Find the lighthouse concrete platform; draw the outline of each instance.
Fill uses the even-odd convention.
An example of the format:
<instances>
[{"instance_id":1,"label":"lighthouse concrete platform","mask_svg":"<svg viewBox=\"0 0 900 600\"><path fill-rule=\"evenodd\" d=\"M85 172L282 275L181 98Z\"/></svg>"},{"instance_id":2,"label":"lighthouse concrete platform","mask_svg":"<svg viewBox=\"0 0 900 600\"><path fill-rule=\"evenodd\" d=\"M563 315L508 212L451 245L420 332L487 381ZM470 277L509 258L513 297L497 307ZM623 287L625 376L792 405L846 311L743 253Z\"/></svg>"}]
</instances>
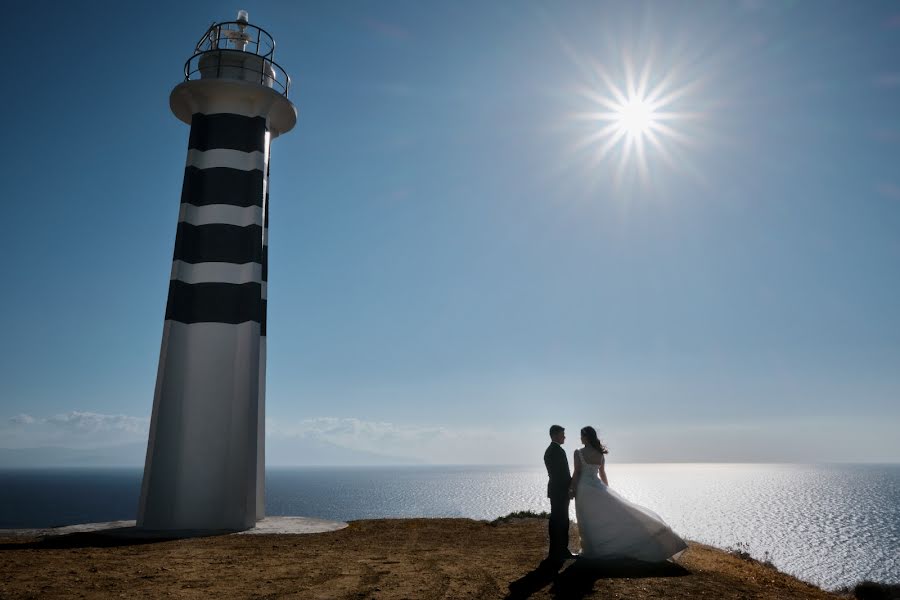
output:
<instances>
[{"instance_id":1,"label":"lighthouse concrete platform","mask_svg":"<svg viewBox=\"0 0 900 600\"><path fill-rule=\"evenodd\" d=\"M101 538L107 538L111 542L117 540L165 540L224 535L306 535L340 530L348 526L347 522L334 521L305 517L283 516L273 516L264 518L256 523L256 527L241 531L211 530L150 530L136 528L136 520L131 520L78 524L60 527L21 529L0 529L0 537L31 537L50 538L60 536L87 534Z\"/></svg>"}]
</instances>

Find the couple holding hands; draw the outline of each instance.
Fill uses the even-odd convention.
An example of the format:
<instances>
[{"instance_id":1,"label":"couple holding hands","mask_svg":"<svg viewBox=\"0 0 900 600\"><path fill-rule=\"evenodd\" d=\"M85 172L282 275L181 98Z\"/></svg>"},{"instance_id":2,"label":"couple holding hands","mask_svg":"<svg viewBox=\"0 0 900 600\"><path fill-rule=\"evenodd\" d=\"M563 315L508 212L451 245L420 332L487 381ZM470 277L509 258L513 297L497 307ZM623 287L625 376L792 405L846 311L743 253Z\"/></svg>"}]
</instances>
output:
<instances>
[{"instance_id":1,"label":"couple holding hands","mask_svg":"<svg viewBox=\"0 0 900 600\"><path fill-rule=\"evenodd\" d=\"M551 442L544 455L544 462L549 476L548 493L551 503L551 512L549 522L549 559L561 561L572 558L584 558L598 560L635 560L645 562L661 562L678 554L688 546L659 516L647 509L630 502L610 488L605 469L605 455L609 452L598 438L596 430L589 426L580 429L582 446L573 453L574 472L570 474L567 456L562 447L565 441L565 428L554 424L549 430ZM580 555L573 555L568 548L569 520L569 503L574 498L582 551Z\"/></svg>"}]
</instances>

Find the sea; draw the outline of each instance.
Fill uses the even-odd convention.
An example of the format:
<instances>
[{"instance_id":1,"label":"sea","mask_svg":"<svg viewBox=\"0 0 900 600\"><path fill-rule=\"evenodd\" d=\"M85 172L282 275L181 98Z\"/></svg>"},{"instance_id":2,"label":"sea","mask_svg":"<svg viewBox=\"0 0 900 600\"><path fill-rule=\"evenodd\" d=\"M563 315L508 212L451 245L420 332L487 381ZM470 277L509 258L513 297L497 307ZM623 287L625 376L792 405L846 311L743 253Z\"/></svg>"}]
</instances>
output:
<instances>
[{"instance_id":1,"label":"sea","mask_svg":"<svg viewBox=\"0 0 900 600\"><path fill-rule=\"evenodd\" d=\"M900 465L696 464L608 464L609 484L630 500L657 512L682 537L726 549L737 549L773 563L780 570L829 590L850 587L863 580L900 584ZM267 469L266 508L268 515L297 515L344 521L375 518L458 517L491 520L517 510L548 511L545 469L515 466L404 466L400 467L307 467ZM0 528L36 528L135 518L142 472L140 468L0 470Z\"/></svg>"}]
</instances>

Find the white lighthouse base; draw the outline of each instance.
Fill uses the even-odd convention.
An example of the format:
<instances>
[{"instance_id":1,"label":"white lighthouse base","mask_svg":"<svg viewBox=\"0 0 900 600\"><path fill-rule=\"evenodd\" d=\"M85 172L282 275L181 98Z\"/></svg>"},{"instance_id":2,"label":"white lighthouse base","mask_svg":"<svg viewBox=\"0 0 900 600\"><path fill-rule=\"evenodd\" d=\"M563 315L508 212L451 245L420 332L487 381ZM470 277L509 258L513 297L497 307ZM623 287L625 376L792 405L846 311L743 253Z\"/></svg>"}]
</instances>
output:
<instances>
[{"instance_id":1,"label":"white lighthouse base","mask_svg":"<svg viewBox=\"0 0 900 600\"><path fill-rule=\"evenodd\" d=\"M259 323L249 322L235 325L224 323L201 323L187 324L166 320L164 327L162 349L142 491L138 512L139 527L150 530L241 530L252 528L257 521L258 453Z\"/></svg>"},{"instance_id":2,"label":"white lighthouse base","mask_svg":"<svg viewBox=\"0 0 900 600\"><path fill-rule=\"evenodd\" d=\"M234 532L215 530L198 530L166 531L141 529L136 527L136 521L132 520L80 524L51 528L21 529L0 529L0 537L11 537L22 536L43 538L76 534L95 534L118 539L165 539L208 536L213 535L256 535L275 534L300 535L322 533L339 530L348 526L346 522L324 520L315 518L284 516L275 516L266 518L258 522L255 527L244 531Z\"/></svg>"}]
</instances>

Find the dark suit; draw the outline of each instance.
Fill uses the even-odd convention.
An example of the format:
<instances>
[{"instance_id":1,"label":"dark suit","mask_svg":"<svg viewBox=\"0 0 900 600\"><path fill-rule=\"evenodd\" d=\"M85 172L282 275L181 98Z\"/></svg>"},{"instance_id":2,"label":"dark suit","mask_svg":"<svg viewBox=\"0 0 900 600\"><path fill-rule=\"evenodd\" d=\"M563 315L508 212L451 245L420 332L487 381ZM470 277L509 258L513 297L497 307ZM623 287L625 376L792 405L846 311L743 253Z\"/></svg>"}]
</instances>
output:
<instances>
[{"instance_id":1,"label":"dark suit","mask_svg":"<svg viewBox=\"0 0 900 600\"><path fill-rule=\"evenodd\" d=\"M569 487L571 479L566 453L558 443L552 441L544 455L544 461L548 474L548 494L551 504L551 512L549 522L549 536L550 546L549 553L551 557L568 553L569 509Z\"/></svg>"}]
</instances>

